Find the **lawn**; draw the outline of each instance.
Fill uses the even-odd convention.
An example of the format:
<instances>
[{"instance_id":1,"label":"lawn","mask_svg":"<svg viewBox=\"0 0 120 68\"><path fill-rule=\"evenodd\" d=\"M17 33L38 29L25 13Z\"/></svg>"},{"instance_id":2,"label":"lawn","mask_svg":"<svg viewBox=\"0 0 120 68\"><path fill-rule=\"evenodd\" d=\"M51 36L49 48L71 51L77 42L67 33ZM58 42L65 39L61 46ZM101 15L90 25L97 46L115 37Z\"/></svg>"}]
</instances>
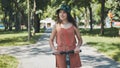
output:
<instances>
[{"instance_id":1,"label":"lawn","mask_svg":"<svg viewBox=\"0 0 120 68\"><path fill-rule=\"evenodd\" d=\"M28 35L27 31L22 31L18 32L14 31L5 31L7 32L3 31L0 31L0 46L18 46L19 44L19 46L31 44L35 43L38 38L40 37L41 33L36 33L36 35L30 38L32 39L29 41L28 40Z\"/></svg>"},{"instance_id":2,"label":"lawn","mask_svg":"<svg viewBox=\"0 0 120 68\"><path fill-rule=\"evenodd\" d=\"M21 46L30 44L34 44L40 37L42 34L43 33L36 33L36 35L31 37L30 41L27 41L28 35L27 31L18 31L20 32L16 31L6 31L0 30L0 46ZM7 55L0 55L0 68L17 68L19 62L18 61L15 57Z\"/></svg>"},{"instance_id":3,"label":"lawn","mask_svg":"<svg viewBox=\"0 0 120 68\"><path fill-rule=\"evenodd\" d=\"M4 55L0 55L0 68L17 68L19 62L18 62L16 58L8 55L2 54Z\"/></svg>"},{"instance_id":4,"label":"lawn","mask_svg":"<svg viewBox=\"0 0 120 68\"><path fill-rule=\"evenodd\" d=\"M119 58L120 54L120 37L118 35L118 30L115 28L109 28L105 29L105 34L101 36L99 33L100 31L100 29L94 29L91 33L88 29L84 30L86 29L80 29L84 42L85 42L91 46L97 48L99 52L101 52L108 56L109 57L119 62L120 62L120 56Z\"/></svg>"}]
</instances>

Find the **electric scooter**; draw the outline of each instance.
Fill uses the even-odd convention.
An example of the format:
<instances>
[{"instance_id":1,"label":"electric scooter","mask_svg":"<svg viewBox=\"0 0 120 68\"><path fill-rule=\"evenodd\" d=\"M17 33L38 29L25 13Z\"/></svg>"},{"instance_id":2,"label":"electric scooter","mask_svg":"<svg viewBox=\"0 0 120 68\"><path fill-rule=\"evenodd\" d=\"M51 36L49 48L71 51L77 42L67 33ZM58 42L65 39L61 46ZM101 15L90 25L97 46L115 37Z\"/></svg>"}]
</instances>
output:
<instances>
[{"instance_id":1,"label":"electric scooter","mask_svg":"<svg viewBox=\"0 0 120 68\"><path fill-rule=\"evenodd\" d=\"M70 56L68 55L73 54L74 54L74 50L69 50L71 51L61 51L59 54L63 55L64 53L66 56L66 60L67 68L70 68ZM53 55L56 55L54 52ZM81 50L80 51L81 53Z\"/></svg>"}]
</instances>

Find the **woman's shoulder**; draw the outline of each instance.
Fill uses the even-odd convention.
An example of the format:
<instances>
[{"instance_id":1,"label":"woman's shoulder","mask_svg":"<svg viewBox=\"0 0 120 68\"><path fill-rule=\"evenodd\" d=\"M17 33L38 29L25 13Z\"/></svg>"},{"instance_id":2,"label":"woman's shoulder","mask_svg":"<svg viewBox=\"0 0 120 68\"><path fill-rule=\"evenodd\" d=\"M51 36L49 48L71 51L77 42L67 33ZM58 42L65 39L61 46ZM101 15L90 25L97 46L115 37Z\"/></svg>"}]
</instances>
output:
<instances>
[{"instance_id":1,"label":"woman's shoulder","mask_svg":"<svg viewBox=\"0 0 120 68\"><path fill-rule=\"evenodd\" d=\"M55 24L53 28L56 29L58 29L60 26L60 24Z\"/></svg>"},{"instance_id":2,"label":"woman's shoulder","mask_svg":"<svg viewBox=\"0 0 120 68\"><path fill-rule=\"evenodd\" d=\"M55 24L56 28L60 27L60 24L56 23L58 24Z\"/></svg>"},{"instance_id":3,"label":"woman's shoulder","mask_svg":"<svg viewBox=\"0 0 120 68\"><path fill-rule=\"evenodd\" d=\"M78 30L78 27L77 27L73 25L72 25L74 29L74 30Z\"/></svg>"}]
</instances>

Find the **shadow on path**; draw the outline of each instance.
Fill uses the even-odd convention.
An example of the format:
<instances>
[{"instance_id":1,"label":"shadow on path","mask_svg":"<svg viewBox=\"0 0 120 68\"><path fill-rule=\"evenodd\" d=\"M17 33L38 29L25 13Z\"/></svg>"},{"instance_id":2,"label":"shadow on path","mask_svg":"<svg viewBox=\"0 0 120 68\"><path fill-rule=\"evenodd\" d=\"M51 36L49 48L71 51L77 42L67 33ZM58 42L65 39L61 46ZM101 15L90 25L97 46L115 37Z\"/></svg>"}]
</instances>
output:
<instances>
[{"instance_id":1,"label":"shadow on path","mask_svg":"<svg viewBox=\"0 0 120 68\"><path fill-rule=\"evenodd\" d=\"M82 59L83 66L87 66L86 65L90 66L94 68L120 68L120 64L119 64L112 60L108 58L101 56L98 57L86 55L81 55L81 59Z\"/></svg>"},{"instance_id":2,"label":"shadow on path","mask_svg":"<svg viewBox=\"0 0 120 68\"><path fill-rule=\"evenodd\" d=\"M45 33L38 41L36 44L29 45L23 46L6 47L1 47L0 50L0 54L9 54L17 57L17 58L21 60L21 64L19 68L48 68L54 68L54 66L52 67L52 66L50 67L48 64L48 67L44 67L46 66L45 63L47 63L49 60L49 63L54 65L55 64L53 61L52 63L52 61L54 57L53 55L52 57L51 50L49 44L49 39L50 33ZM83 66L83 67L87 68L89 68L84 66L90 66L90 68L120 68L120 64L119 64L111 59L108 58L103 55L102 54L97 52L96 50L92 48L87 45L84 45L81 47L82 51L80 54ZM32 63L35 62L37 63ZM39 60L41 61L38 61Z\"/></svg>"},{"instance_id":3,"label":"shadow on path","mask_svg":"<svg viewBox=\"0 0 120 68\"><path fill-rule=\"evenodd\" d=\"M89 47L89 45L85 45L80 48L82 49L81 58L83 66L90 66L90 68L120 68L120 63L117 63L117 62L113 60L98 52L97 51L96 49Z\"/></svg>"},{"instance_id":4,"label":"shadow on path","mask_svg":"<svg viewBox=\"0 0 120 68\"><path fill-rule=\"evenodd\" d=\"M43 55L43 54L46 55L51 55L51 50L48 44L49 44L48 40L49 42L49 34L44 34L38 41L36 44L28 45L24 46L20 46L8 47L1 47L0 50L0 54L10 54L18 57L25 58L29 58L34 56Z\"/></svg>"}]
</instances>

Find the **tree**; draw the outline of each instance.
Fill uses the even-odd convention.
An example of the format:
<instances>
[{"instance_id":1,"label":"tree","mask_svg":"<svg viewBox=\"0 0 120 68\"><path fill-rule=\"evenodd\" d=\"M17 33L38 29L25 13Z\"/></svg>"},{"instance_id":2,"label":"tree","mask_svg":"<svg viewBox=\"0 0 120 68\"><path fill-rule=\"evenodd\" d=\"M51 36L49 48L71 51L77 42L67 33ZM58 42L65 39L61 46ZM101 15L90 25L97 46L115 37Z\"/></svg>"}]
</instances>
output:
<instances>
[{"instance_id":1,"label":"tree","mask_svg":"<svg viewBox=\"0 0 120 68\"><path fill-rule=\"evenodd\" d=\"M31 30L30 23L31 25L30 20L30 8L29 3L30 5L29 0L27 0L27 4L28 12L28 42L30 39L31 35L31 31L30 28Z\"/></svg>"},{"instance_id":2,"label":"tree","mask_svg":"<svg viewBox=\"0 0 120 68\"><path fill-rule=\"evenodd\" d=\"M18 1L18 0L1 0L1 7L2 7L2 10L4 12L4 20L6 21L3 23L8 26L5 26L5 30L7 30L9 26L9 30L12 30L12 27L15 26L15 28L17 32L18 30L20 30L20 27L22 23L20 22L27 21L25 20L27 18L25 17L25 13L24 14L25 10L21 8L23 8L23 6L22 3L24 3L24 0L20 0ZM20 6L21 4L22 6ZM26 8L24 7L24 8ZM23 18L23 19L22 18ZM23 20L24 19L24 20Z\"/></svg>"},{"instance_id":3,"label":"tree","mask_svg":"<svg viewBox=\"0 0 120 68\"><path fill-rule=\"evenodd\" d=\"M87 25L88 21L90 25L90 31L94 30L93 29L92 22L93 24L92 13L92 7L91 6L92 0L74 0L73 5L77 6L79 8L80 7L84 7L85 9L85 18L86 24L84 25ZM89 20L88 17L87 8L89 11ZM90 23L89 21L90 20Z\"/></svg>"},{"instance_id":4,"label":"tree","mask_svg":"<svg viewBox=\"0 0 120 68\"><path fill-rule=\"evenodd\" d=\"M10 11L12 10L10 6L12 5L10 5L11 1L12 0L7 1L9 0L1 0L2 11L4 12L4 19L3 17L4 21L3 22L5 26L5 30L7 30L9 26L10 28L10 23L7 18L8 14L10 16L11 15ZM10 30L11 29L9 29L9 30Z\"/></svg>"},{"instance_id":5,"label":"tree","mask_svg":"<svg viewBox=\"0 0 120 68\"><path fill-rule=\"evenodd\" d=\"M21 25L23 25L23 24L27 26L27 22L26 24L27 20L26 16L25 11L26 13L25 9L27 9L27 5L23 5L23 3L26 1L22 0L18 0L20 1L15 0L11 1L13 2L15 6L14 5L15 10L14 8L14 13L15 21L14 19L15 25L15 29L16 31L21 30Z\"/></svg>"},{"instance_id":6,"label":"tree","mask_svg":"<svg viewBox=\"0 0 120 68\"><path fill-rule=\"evenodd\" d=\"M105 17L104 17L105 5L105 0L100 0L101 6L101 30L100 34L103 35L104 35L104 21Z\"/></svg>"},{"instance_id":7,"label":"tree","mask_svg":"<svg viewBox=\"0 0 120 68\"><path fill-rule=\"evenodd\" d=\"M33 18L32 16L33 20L33 28L35 29L35 33L39 32L40 28L40 20L42 15L44 11L44 9L45 11L48 4L49 4L49 0L32 0L31 3L33 3L33 6L30 6L34 8L32 10L32 14ZM41 13L41 11L42 11L42 12Z\"/></svg>"}]
</instances>

